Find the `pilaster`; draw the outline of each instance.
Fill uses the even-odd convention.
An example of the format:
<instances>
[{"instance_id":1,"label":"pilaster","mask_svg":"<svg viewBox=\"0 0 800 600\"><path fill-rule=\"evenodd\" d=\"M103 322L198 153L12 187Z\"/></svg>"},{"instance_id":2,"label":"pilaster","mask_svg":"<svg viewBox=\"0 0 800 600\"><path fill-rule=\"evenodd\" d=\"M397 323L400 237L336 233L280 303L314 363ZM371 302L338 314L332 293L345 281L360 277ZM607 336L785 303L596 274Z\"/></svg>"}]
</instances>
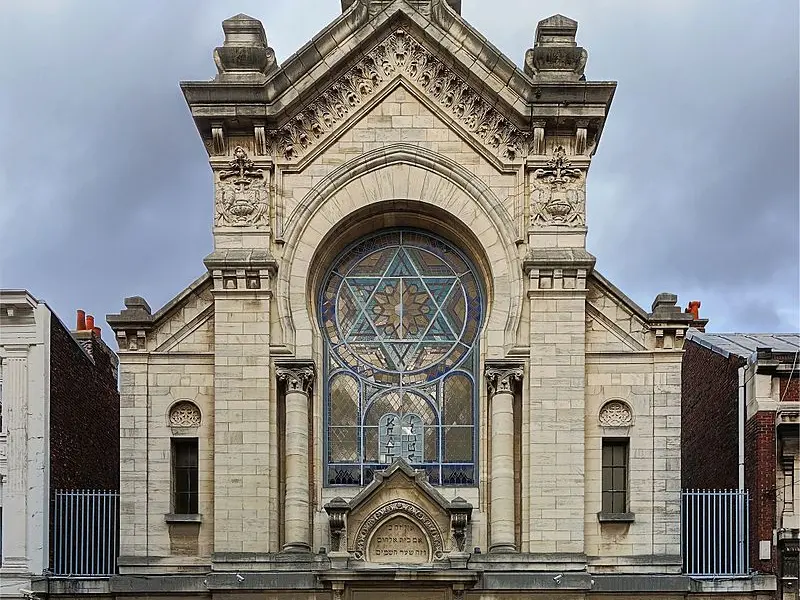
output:
<instances>
[{"instance_id":1,"label":"pilaster","mask_svg":"<svg viewBox=\"0 0 800 600\"><path fill-rule=\"evenodd\" d=\"M213 280L214 317L214 552L269 552L277 550L278 512L272 501L270 482L271 475L277 468L276 422L271 401L273 388L270 375L270 321L273 277L276 271L275 261L266 250L218 250L204 260Z\"/></svg>"},{"instance_id":2,"label":"pilaster","mask_svg":"<svg viewBox=\"0 0 800 600\"><path fill-rule=\"evenodd\" d=\"M3 486L3 510L17 517L4 519L4 527L2 532L3 568L15 570L28 570L30 557L28 553L28 461L28 345L6 346L3 362L3 407L5 411L7 439L7 478Z\"/></svg>"},{"instance_id":3,"label":"pilaster","mask_svg":"<svg viewBox=\"0 0 800 600\"><path fill-rule=\"evenodd\" d=\"M523 525L523 540L527 539L527 551L537 553L580 554L584 552L585 358L586 280L594 264L594 257L581 248L566 249L531 249L523 264L528 278L528 297L530 312L530 343L529 376L526 387L528 397L525 408L530 429L528 445L521 450L528 455L527 472L523 473L522 490L527 496L528 520Z\"/></svg>"}]
</instances>

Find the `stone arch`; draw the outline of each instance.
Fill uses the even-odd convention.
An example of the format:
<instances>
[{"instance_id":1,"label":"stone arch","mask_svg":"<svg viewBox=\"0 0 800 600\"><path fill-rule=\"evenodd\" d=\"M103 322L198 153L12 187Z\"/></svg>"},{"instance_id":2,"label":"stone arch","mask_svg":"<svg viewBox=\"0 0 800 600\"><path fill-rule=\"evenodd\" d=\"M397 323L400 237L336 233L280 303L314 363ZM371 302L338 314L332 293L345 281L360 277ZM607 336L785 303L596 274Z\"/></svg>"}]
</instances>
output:
<instances>
[{"instance_id":1,"label":"stone arch","mask_svg":"<svg viewBox=\"0 0 800 600\"><path fill-rule=\"evenodd\" d=\"M296 357L312 358L319 329L314 315L316 291L327 267L340 250L363 234L377 227L408 226L430 229L453 242L469 255L482 272L486 288L487 308L482 345L488 357L501 357L514 340L521 309L522 277L511 217L501 202L485 184L464 167L428 149L401 143L368 152L344 164L319 182L287 218L285 269L279 270L276 289L284 338L294 348ZM505 336L487 336L486 331L505 331Z\"/></svg>"}]
</instances>

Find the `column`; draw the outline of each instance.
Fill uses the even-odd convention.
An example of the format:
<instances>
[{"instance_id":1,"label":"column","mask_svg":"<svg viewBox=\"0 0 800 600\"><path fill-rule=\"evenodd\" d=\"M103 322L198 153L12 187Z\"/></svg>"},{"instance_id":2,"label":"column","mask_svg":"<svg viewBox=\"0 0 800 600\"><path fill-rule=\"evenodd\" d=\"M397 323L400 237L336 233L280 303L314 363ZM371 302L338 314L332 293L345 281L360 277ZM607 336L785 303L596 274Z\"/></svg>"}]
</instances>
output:
<instances>
[{"instance_id":1,"label":"column","mask_svg":"<svg viewBox=\"0 0 800 600\"><path fill-rule=\"evenodd\" d=\"M514 436L514 400L513 381L522 379L523 371L522 366L513 364L487 365L485 374L487 379L490 410L491 449L490 456L490 552L516 552L515 537Z\"/></svg>"},{"instance_id":2,"label":"column","mask_svg":"<svg viewBox=\"0 0 800 600\"><path fill-rule=\"evenodd\" d=\"M285 382L285 484L284 519L284 551L293 552L310 552L310 508L309 485L309 406L314 377L313 364L307 363L280 364L276 368L277 380Z\"/></svg>"},{"instance_id":3,"label":"column","mask_svg":"<svg viewBox=\"0 0 800 600\"><path fill-rule=\"evenodd\" d=\"M3 567L24 569L28 569L27 540L27 528L29 519L27 502L28 484L27 476L28 462L28 429L27 424L28 382L27 346L13 348L6 346L7 354L3 361L3 381L2 400L6 418L7 442L7 460L8 476L4 487L3 510L7 516L2 533Z\"/></svg>"}]
</instances>

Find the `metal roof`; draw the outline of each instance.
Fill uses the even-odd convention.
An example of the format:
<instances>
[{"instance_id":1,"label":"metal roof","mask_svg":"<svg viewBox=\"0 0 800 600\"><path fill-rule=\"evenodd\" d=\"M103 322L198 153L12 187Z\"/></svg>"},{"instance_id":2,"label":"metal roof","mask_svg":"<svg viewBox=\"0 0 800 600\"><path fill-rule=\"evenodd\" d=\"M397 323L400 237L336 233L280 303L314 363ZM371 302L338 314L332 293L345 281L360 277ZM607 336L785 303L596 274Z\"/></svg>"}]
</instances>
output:
<instances>
[{"instance_id":1,"label":"metal roof","mask_svg":"<svg viewBox=\"0 0 800 600\"><path fill-rule=\"evenodd\" d=\"M686 338L706 347L726 357L733 355L748 358L759 348L769 348L778 353L795 353L800 351L800 333L707 333L694 329L689 329Z\"/></svg>"}]
</instances>

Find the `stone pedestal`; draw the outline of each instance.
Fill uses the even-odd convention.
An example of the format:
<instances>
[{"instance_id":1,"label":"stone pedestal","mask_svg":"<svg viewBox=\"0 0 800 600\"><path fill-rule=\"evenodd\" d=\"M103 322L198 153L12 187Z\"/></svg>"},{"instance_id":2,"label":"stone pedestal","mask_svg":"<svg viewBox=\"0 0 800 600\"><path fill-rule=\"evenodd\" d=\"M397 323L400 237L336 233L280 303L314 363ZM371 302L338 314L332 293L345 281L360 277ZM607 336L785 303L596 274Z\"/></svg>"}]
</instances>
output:
<instances>
[{"instance_id":1,"label":"stone pedestal","mask_svg":"<svg viewBox=\"0 0 800 600\"><path fill-rule=\"evenodd\" d=\"M489 390L491 441L490 467L491 471L490 486L490 552L512 552L517 550L515 542L514 437L514 418L513 409L514 403L513 382L522 378L523 370L520 365L499 364L487 366L486 373Z\"/></svg>"},{"instance_id":2,"label":"stone pedestal","mask_svg":"<svg viewBox=\"0 0 800 600\"><path fill-rule=\"evenodd\" d=\"M309 508L310 504L309 489L309 430L309 402L314 376L313 364L290 364L276 367L277 378L285 382L285 487L284 510L284 551L295 552L310 552L310 541Z\"/></svg>"}]
</instances>

